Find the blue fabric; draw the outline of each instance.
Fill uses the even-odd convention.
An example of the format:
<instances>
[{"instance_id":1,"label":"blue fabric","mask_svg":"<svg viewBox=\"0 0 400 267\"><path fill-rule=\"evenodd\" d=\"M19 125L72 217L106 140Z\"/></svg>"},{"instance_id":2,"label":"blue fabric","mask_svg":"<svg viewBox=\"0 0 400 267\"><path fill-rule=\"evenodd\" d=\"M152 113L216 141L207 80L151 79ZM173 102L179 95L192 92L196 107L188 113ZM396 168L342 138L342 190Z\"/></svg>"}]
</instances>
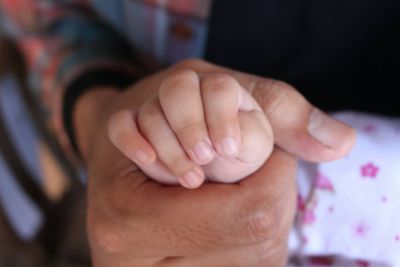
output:
<instances>
[{"instance_id":1,"label":"blue fabric","mask_svg":"<svg viewBox=\"0 0 400 267\"><path fill-rule=\"evenodd\" d=\"M33 175L37 183L42 183L41 177L40 164L38 154L38 136L33 127L31 119L24 106L15 81L12 77L7 77L0 80L0 114L8 127L7 130L10 134L13 142L25 163L27 168ZM25 194L20 186L16 181L12 173L6 164L3 157L0 152L0 202L11 224L18 235L25 240L30 240L35 237L37 231L43 223L43 217L40 210L35 205Z\"/></svg>"}]
</instances>

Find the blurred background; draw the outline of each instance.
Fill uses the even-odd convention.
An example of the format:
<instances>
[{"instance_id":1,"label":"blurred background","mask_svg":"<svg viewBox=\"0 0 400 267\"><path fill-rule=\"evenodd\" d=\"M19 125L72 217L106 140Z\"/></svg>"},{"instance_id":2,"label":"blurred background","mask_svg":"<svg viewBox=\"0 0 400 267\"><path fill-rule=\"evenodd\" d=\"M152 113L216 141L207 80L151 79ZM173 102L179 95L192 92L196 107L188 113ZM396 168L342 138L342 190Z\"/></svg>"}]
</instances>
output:
<instances>
[{"instance_id":1,"label":"blurred background","mask_svg":"<svg viewBox=\"0 0 400 267\"><path fill-rule=\"evenodd\" d=\"M73 267L90 266L89 255L85 231L85 198L82 182L75 170L64 157L54 138L41 118L40 111L27 87L27 76L25 72L23 59L15 44L3 36L0 31L0 267L23 267L66 266Z\"/></svg>"}]
</instances>

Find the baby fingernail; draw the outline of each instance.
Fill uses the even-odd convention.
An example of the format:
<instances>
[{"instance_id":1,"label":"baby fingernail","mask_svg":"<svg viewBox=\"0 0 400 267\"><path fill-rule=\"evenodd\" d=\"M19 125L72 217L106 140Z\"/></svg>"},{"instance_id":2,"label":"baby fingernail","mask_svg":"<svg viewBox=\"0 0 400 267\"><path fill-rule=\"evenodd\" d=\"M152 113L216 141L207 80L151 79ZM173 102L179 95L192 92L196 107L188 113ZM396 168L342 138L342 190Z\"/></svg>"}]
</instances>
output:
<instances>
[{"instance_id":1,"label":"baby fingernail","mask_svg":"<svg viewBox=\"0 0 400 267\"><path fill-rule=\"evenodd\" d=\"M202 181L202 177L195 171L189 171L184 175L183 180L184 183L187 188L196 188L201 185Z\"/></svg>"},{"instance_id":2,"label":"baby fingernail","mask_svg":"<svg viewBox=\"0 0 400 267\"><path fill-rule=\"evenodd\" d=\"M198 160L203 163L208 162L213 158L214 154L213 149L209 143L205 141L202 141L197 144L194 147L193 151Z\"/></svg>"},{"instance_id":3,"label":"baby fingernail","mask_svg":"<svg viewBox=\"0 0 400 267\"><path fill-rule=\"evenodd\" d=\"M230 137L223 139L223 141L221 143L221 147L222 151L225 155L226 156L235 156L238 154L239 150L239 145L236 139L232 137Z\"/></svg>"}]
</instances>

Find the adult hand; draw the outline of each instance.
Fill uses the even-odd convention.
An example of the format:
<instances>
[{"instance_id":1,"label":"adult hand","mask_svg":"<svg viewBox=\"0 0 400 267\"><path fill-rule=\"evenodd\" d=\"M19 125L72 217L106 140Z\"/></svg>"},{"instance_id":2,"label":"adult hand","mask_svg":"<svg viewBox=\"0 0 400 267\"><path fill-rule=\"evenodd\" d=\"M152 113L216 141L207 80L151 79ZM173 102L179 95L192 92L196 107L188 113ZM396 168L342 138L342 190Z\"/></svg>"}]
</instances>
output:
<instances>
[{"instance_id":1,"label":"adult hand","mask_svg":"<svg viewBox=\"0 0 400 267\"><path fill-rule=\"evenodd\" d=\"M287 258L287 240L294 216L296 199L295 178L296 165L293 157L277 149L263 168L238 184L205 184L198 189L188 190L181 187L170 187L161 185L148 178L108 143L97 143L95 162L90 169L88 212L88 229L94 267L101 267L169 267L240 266L247 267L284 266Z\"/></svg>"},{"instance_id":2,"label":"adult hand","mask_svg":"<svg viewBox=\"0 0 400 267\"><path fill-rule=\"evenodd\" d=\"M194 60L184 62L141 81L122 93L106 88L90 91L80 99L75 110L75 125L80 149L86 161L89 175L88 227L95 267L111 266L120 267L130 266L283 266L285 262L287 237L295 211L295 161L293 157L276 148L269 161L258 172L237 184L226 185L218 184L207 184L196 190L190 191L177 187L166 187L150 180L109 142L106 131L109 116L117 110L137 107L155 93L165 76L181 69L190 69L199 73L210 72L226 73L237 79L243 87L253 95L263 108L271 122L277 144L290 152L307 160L320 161L338 158L348 152L354 140L354 133L351 128L313 109L302 96L286 84L218 67L202 61Z\"/></svg>"},{"instance_id":3,"label":"adult hand","mask_svg":"<svg viewBox=\"0 0 400 267\"><path fill-rule=\"evenodd\" d=\"M335 119L321 111L308 102L297 90L290 85L284 82L247 74L211 64L202 60L187 60L173 67L177 69L185 68L193 70L199 73L218 72L230 75L239 81L243 88L249 91L263 109L272 126L276 145L288 152L304 160L314 162L321 162L335 160L343 157L349 152L355 141L355 132L353 128ZM221 80L221 85L225 82Z\"/></svg>"},{"instance_id":4,"label":"adult hand","mask_svg":"<svg viewBox=\"0 0 400 267\"><path fill-rule=\"evenodd\" d=\"M177 72L188 69L196 72L200 76L205 73L212 73L223 74L219 84L215 83L214 88L223 87L232 82L228 79L235 78L243 88L249 92L263 109L272 127L276 145L295 156L304 160L315 162L321 162L339 159L349 152L355 141L355 132L353 128L331 117L309 103L296 89L284 82L243 73L208 63L202 60L195 59L181 62L132 86L122 97L128 100L124 105L115 106L120 109L126 108L131 109L138 106L158 91L163 81ZM112 106L110 95L116 94L111 88L104 88L104 91L110 90L106 97L103 103L101 94L96 94L102 90L97 89L86 96L87 101L80 101L80 110L75 112L75 117L79 146L85 158L91 139L91 133L102 115L108 116L111 114L103 111L113 109L106 107Z\"/></svg>"}]
</instances>

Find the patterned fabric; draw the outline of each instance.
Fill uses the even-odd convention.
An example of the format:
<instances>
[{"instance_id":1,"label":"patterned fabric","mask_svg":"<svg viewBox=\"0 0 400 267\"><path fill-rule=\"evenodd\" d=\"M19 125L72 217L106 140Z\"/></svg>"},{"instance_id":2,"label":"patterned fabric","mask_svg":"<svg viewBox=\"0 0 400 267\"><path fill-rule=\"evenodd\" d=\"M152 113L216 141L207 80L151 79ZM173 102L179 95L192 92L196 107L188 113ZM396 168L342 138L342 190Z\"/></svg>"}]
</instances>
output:
<instances>
[{"instance_id":1,"label":"patterned fabric","mask_svg":"<svg viewBox=\"0 0 400 267\"><path fill-rule=\"evenodd\" d=\"M132 45L136 47L139 52L155 58L160 64L168 64L184 58L201 56L206 34L206 22L210 0L169 0L135 0L113 1L65 0L54 1L46 0L3 0L0 7L2 20L1 27L16 39L25 53L28 64L32 89L41 100L43 110L47 115L52 129L67 152L71 152L70 143L67 137L62 119L62 106L65 89L75 80L88 71L95 69L117 70L133 76L138 76L142 67L139 59L132 51ZM109 26L104 20L110 21L115 28Z\"/></svg>"},{"instance_id":2,"label":"patterned fabric","mask_svg":"<svg viewBox=\"0 0 400 267\"><path fill-rule=\"evenodd\" d=\"M14 77L10 76L0 77L0 115L3 122L6 125L10 140L16 148L30 173L37 184L43 184L43 179L42 166L40 158L38 138L38 134L34 126L29 112L24 104L20 89ZM42 225L44 219L39 207L29 198L15 178L14 174L7 164L1 151L0 152L0 204L18 236L25 240L33 240L35 235Z\"/></svg>"},{"instance_id":3,"label":"patterned fabric","mask_svg":"<svg viewBox=\"0 0 400 267\"><path fill-rule=\"evenodd\" d=\"M400 120L351 112L335 114L337 118L353 126L357 131L357 142L351 153L345 158L334 162L319 164L302 163L299 170L298 181L299 186L298 217L296 231L292 234L291 246L294 254L298 256L311 255L325 256L338 255L347 258L348 264L344 264L345 260L332 257L317 257L303 260L311 266L336 266L395 267L400 266L400 216L399 212L400 204Z\"/></svg>"},{"instance_id":4,"label":"patterned fabric","mask_svg":"<svg viewBox=\"0 0 400 267\"><path fill-rule=\"evenodd\" d=\"M202 57L207 33L207 22L211 0L126 0L120 1L116 4L101 0L94 0L93 3L99 13L103 14L106 19L127 36L137 49L156 58L159 62L167 64L176 62L183 59L191 57Z\"/></svg>"}]
</instances>

